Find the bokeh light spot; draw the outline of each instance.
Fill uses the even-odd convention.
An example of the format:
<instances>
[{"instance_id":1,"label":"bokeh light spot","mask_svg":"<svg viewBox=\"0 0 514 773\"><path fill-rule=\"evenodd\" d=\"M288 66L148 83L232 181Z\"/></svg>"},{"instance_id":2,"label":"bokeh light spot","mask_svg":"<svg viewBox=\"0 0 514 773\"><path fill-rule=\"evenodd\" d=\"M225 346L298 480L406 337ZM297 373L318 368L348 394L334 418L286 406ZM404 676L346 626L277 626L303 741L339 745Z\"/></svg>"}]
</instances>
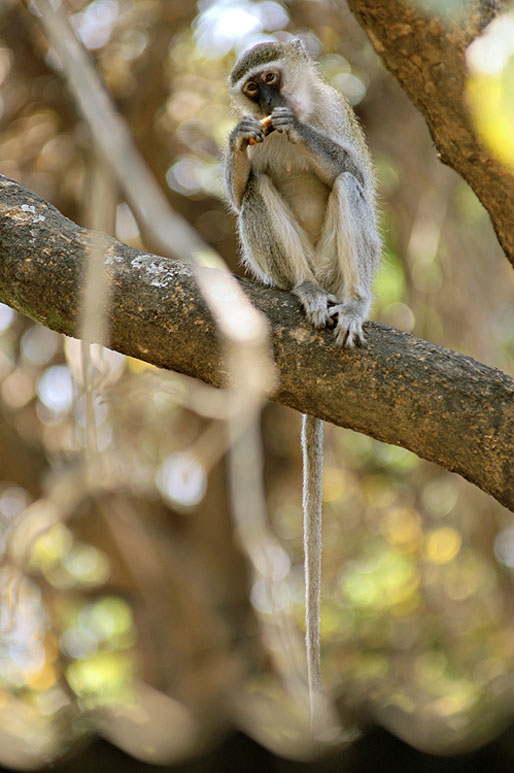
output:
<instances>
[{"instance_id":1,"label":"bokeh light spot","mask_svg":"<svg viewBox=\"0 0 514 773\"><path fill-rule=\"evenodd\" d=\"M38 397L48 410L55 414L62 414L70 410L73 400L73 385L71 375L68 367L64 365L55 365L47 369L38 381L37 388Z\"/></svg>"},{"instance_id":2,"label":"bokeh light spot","mask_svg":"<svg viewBox=\"0 0 514 773\"><path fill-rule=\"evenodd\" d=\"M460 550L462 542L459 534L455 529L448 527L432 530L427 536L425 547L425 554L428 560L437 564L444 564L456 557Z\"/></svg>"},{"instance_id":3,"label":"bokeh light spot","mask_svg":"<svg viewBox=\"0 0 514 773\"><path fill-rule=\"evenodd\" d=\"M156 484L163 497L172 503L190 507L199 503L203 498L207 485L206 473L203 467L190 453L177 453L166 457L158 469L156 477Z\"/></svg>"}]
</instances>

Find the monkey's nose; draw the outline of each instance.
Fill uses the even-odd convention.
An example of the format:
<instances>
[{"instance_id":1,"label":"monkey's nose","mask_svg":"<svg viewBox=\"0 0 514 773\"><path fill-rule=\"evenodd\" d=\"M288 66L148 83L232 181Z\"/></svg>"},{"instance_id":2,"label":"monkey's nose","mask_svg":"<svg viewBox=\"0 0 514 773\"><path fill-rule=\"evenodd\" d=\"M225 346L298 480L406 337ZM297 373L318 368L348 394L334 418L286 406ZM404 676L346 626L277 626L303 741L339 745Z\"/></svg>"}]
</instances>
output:
<instances>
[{"instance_id":1,"label":"monkey's nose","mask_svg":"<svg viewBox=\"0 0 514 773\"><path fill-rule=\"evenodd\" d=\"M260 106L264 113L267 114L271 112L274 107L282 106L284 104L284 100L277 89L272 89L265 86L261 86L260 95Z\"/></svg>"}]
</instances>

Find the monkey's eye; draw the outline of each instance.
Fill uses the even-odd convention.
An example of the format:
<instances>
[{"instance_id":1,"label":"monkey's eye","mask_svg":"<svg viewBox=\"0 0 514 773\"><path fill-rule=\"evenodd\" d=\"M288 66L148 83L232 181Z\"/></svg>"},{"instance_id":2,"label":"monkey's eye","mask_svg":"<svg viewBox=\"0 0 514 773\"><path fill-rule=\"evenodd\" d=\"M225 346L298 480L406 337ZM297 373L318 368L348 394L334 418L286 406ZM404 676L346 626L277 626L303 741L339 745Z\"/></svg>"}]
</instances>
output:
<instances>
[{"instance_id":1,"label":"monkey's eye","mask_svg":"<svg viewBox=\"0 0 514 773\"><path fill-rule=\"evenodd\" d=\"M249 81L244 85L243 89L244 93L250 96L255 96L258 91L258 85L253 81Z\"/></svg>"},{"instance_id":2,"label":"monkey's eye","mask_svg":"<svg viewBox=\"0 0 514 773\"><path fill-rule=\"evenodd\" d=\"M276 82L277 80L277 74L274 72L269 72L264 75L264 82L267 84L271 84Z\"/></svg>"}]
</instances>

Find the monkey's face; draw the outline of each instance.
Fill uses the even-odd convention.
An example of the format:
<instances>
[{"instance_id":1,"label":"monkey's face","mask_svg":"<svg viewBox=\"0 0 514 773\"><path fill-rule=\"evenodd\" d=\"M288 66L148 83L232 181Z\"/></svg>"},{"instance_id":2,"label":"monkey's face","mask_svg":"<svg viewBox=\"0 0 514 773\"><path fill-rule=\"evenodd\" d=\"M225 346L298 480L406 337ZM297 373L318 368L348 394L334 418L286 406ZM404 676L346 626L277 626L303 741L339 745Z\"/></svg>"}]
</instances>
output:
<instances>
[{"instance_id":1,"label":"monkey's face","mask_svg":"<svg viewBox=\"0 0 514 773\"><path fill-rule=\"evenodd\" d=\"M256 106L258 107L263 116L269 115L275 107L283 106L287 106L287 102L281 92L282 82L282 74L280 69L275 67L271 67L253 73L244 83L241 88L242 94Z\"/></svg>"},{"instance_id":2,"label":"monkey's face","mask_svg":"<svg viewBox=\"0 0 514 773\"><path fill-rule=\"evenodd\" d=\"M275 107L288 107L294 110L300 119L305 120L314 108L313 94L315 90L314 85L318 77L314 69L312 61L299 40L288 43L268 43L258 44L243 54L236 63L229 77L229 84L233 106L237 112L244 115L249 113L259 118L269 115Z\"/></svg>"}]
</instances>

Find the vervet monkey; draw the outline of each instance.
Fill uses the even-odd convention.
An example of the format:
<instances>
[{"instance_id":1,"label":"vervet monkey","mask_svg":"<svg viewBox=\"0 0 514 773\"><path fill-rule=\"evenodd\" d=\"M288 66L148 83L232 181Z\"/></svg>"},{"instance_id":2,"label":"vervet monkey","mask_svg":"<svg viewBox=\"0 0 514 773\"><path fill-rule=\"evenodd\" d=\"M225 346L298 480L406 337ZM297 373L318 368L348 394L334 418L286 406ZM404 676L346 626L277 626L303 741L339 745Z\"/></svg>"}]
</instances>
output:
<instances>
[{"instance_id":1,"label":"vervet monkey","mask_svg":"<svg viewBox=\"0 0 514 773\"><path fill-rule=\"evenodd\" d=\"M336 345L350 348L364 343L363 327L372 301L371 284L382 251L376 223L374 174L363 133L350 106L336 89L324 82L300 39L282 43L261 43L248 50L237 61L228 79L234 108L242 116L230 135L225 160L225 179L230 203L236 211L244 265L263 283L292 292L299 299L307 318L316 329L333 324ZM304 519L308 680L312 718L317 695L321 692L319 629L321 562L321 530L322 422L313 416L303 416L302 441L304 460Z\"/></svg>"}]
</instances>

